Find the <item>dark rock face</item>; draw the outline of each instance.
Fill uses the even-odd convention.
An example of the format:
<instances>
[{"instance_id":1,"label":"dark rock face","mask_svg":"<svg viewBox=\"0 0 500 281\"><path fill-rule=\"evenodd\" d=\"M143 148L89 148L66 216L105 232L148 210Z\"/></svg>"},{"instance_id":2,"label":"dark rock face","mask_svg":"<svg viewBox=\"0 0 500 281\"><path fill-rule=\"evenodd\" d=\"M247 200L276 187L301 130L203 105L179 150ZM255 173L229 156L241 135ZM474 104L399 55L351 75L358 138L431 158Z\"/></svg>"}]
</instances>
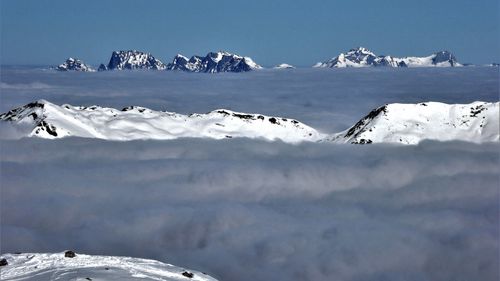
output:
<instances>
[{"instance_id":1,"label":"dark rock face","mask_svg":"<svg viewBox=\"0 0 500 281\"><path fill-rule=\"evenodd\" d=\"M108 67L106 65L102 64L100 64L98 70L99 71L104 71L108 70Z\"/></svg>"},{"instance_id":2,"label":"dark rock face","mask_svg":"<svg viewBox=\"0 0 500 281\"><path fill-rule=\"evenodd\" d=\"M72 258L76 257L76 255L74 251L68 250L70 251L66 251L64 255L66 258Z\"/></svg>"},{"instance_id":3,"label":"dark rock face","mask_svg":"<svg viewBox=\"0 0 500 281\"><path fill-rule=\"evenodd\" d=\"M0 266L7 266L8 264L7 260L5 258L1 258L3 259L0 259Z\"/></svg>"},{"instance_id":4,"label":"dark rock face","mask_svg":"<svg viewBox=\"0 0 500 281\"><path fill-rule=\"evenodd\" d=\"M451 52L447 51L439 51L441 52L437 52L432 60L433 65L434 64L438 64L441 63L446 62L450 63L451 66L453 66L457 64L456 58L455 57Z\"/></svg>"},{"instance_id":5,"label":"dark rock face","mask_svg":"<svg viewBox=\"0 0 500 281\"><path fill-rule=\"evenodd\" d=\"M107 66L101 65L99 68L100 71L107 70L121 70L144 69L159 70L163 70L167 67L161 61L157 59L151 54L134 50L130 50L126 51L114 51L111 56L110 60Z\"/></svg>"},{"instance_id":6,"label":"dark rock face","mask_svg":"<svg viewBox=\"0 0 500 281\"><path fill-rule=\"evenodd\" d=\"M372 120L382 113L383 114L387 112L387 106L385 105L380 107L373 110L359 121L353 126L349 129L345 136L344 135L345 138L357 135L362 132L363 128ZM370 142L366 141L367 143L371 143L371 139Z\"/></svg>"}]
</instances>

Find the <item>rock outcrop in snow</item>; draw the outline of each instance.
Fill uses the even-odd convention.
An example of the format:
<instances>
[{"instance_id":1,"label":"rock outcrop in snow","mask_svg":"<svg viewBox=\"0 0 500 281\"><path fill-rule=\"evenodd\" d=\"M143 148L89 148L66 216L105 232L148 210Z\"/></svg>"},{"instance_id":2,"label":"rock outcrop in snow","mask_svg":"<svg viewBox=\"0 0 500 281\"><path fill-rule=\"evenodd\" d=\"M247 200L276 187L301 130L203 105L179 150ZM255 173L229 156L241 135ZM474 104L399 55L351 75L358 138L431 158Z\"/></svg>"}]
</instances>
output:
<instances>
[{"instance_id":1,"label":"rock outcrop in snow","mask_svg":"<svg viewBox=\"0 0 500 281\"><path fill-rule=\"evenodd\" d=\"M205 57L193 55L190 59L184 56L179 54L175 56L172 62L167 65L167 70L180 70L190 72L205 72L209 73L228 72L245 72L257 69L261 69L262 67L254 62L251 58L237 55L222 51L218 52L210 52Z\"/></svg>"},{"instance_id":2,"label":"rock outcrop in snow","mask_svg":"<svg viewBox=\"0 0 500 281\"><path fill-rule=\"evenodd\" d=\"M337 143L351 143L355 144L384 143L417 144L423 140L451 141L456 140L480 143L499 141L499 103L477 102L469 104L447 104L436 102L430 102L415 104L401 104L395 103L382 106L372 111L353 126L343 132L329 135L322 133L294 119L236 112L224 109L215 110L205 114L184 115L171 112L156 111L142 107L132 106L120 110L95 106L88 107L65 105L59 106L43 100L39 100L0 115L0 119L29 130L25 135L51 139L70 136L114 140L157 139L174 139L183 137L220 139L242 137L269 140L279 140L291 143L306 141L329 141Z\"/></svg>"},{"instance_id":3,"label":"rock outcrop in snow","mask_svg":"<svg viewBox=\"0 0 500 281\"><path fill-rule=\"evenodd\" d=\"M191 281L215 281L217 280L201 272L190 270L153 260L127 257L109 256L98 256L77 254L73 257L65 257L65 253L24 253L20 254L3 254L1 257L7 261L7 265L2 266L0 272L0 280L25 280L29 281L48 280L133 280L140 280Z\"/></svg>"},{"instance_id":4,"label":"rock outcrop in snow","mask_svg":"<svg viewBox=\"0 0 500 281\"><path fill-rule=\"evenodd\" d=\"M59 65L56 69L56 70L61 71L74 71L91 72L96 71L82 61L78 59L73 58L69 57L64 63Z\"/></svg>"},{"instance_id":5,"label":"rock outcrop in snow","mask_svg":"<svg viewBox=\"0 0 500 281\"><path fill-rule=\"evenodd\" d=\"M15 124L31 128L29 136L53 139L71 136L112 140L157 139L174 139L183 137L220 139L242 137L270 140L279 140L292 143L304 141L318 141L326 136L294 119L267 116L259 114L251 114L236 112L224 109L215 110L205 114L198 114L184 115L171 112L156 111L142 107L132 106L120 110L95 106L86 107L66 105L59 106L43 100L39 100L0 115L0 120L9 121Z\"/></svg>"},{"instance_id":6,"label":"rock outcrop in snow","mask_svg":"<svg viewBox=\"0 0 500 281\"><path fill-rule=\"evenodd\" d=\"M335 135L332 140L336 142L360 144L375 143L389 143L416 144L425 139L444 141L458 140L478 143L485 142L499 142L499 103L475 102L468 104L447 104L436 102L427 102L416 104L403 104L393 103L376 108L354 125L345 131Z\"/></svg>"},{"instance_id":7,"label":"rock outcrop in snow","mask_svg":"<svg viewBox=\"0 0 500 281\"><path fill-rule=\"evenodd\" d=\"M387 66L390 67L447 67L462 66L457 61L454 55L447 51L441 51L426 57L408 57L400 58L389 56L378 56L366 48L360 47L359 48L350 50L345 54L343 53L325 62L318 63L313 67L332 68L355 67Z\"/></svg>"},{"instance_id":8,"label":"rock outcrop in snow","mask_svg":"<svg viewBox=\"0 0 500 281\"><path fill-rule=\"evenodd\" d=\"M100 71L107 70L124 70L143 69L158 70L162 70L166 69L166 65L162 62L149 53L142 52L134 50L129 50L127 51L114 51L111 56L109 63L107 65L101 64L98 70Z\"/></svg>"}]
</instances>

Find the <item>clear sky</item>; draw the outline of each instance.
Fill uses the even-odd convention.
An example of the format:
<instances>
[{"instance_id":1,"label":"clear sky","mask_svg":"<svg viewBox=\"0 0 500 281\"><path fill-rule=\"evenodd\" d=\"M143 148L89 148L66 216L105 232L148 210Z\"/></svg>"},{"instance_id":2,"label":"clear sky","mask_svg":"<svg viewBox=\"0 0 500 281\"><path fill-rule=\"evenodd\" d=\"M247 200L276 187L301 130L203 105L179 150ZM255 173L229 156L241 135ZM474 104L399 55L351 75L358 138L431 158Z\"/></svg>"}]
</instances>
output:
<instances>
[{"instance_id":1,"label":"clear sky","mask_svg":"<svg viewBox=\"0 0 500 281\"><path fill-rule=\"evenodd\" d=\"M364 46L381 55L405 56L410 55L422 56L444 49L452 51L460 62L481 63L500 62L499 0L361 0L357 1L311 0L197 0L131 0L121 1L91 0L79 1L57 0L46 1L36 0L1 0L1 64L58 64L70 56L79 58L90 64L107 63L113 50L134 49L150 52L164 62L169 62L178 52L190 57L194 54L203 55L210 51L224 50L251 57L258 63L267 67L284 62L300 66L307 66L330 58L353 47Z\"/></svg>"}]
</instances>

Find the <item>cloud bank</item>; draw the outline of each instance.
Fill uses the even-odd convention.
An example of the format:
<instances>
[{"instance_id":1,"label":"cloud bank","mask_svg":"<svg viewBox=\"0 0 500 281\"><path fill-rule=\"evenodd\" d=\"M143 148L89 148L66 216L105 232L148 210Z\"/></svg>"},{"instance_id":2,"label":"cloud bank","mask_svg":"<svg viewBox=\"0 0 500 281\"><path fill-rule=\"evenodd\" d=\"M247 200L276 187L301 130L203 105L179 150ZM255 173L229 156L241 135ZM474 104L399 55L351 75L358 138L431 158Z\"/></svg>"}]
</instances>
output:
<instances>
[{"instance_id":1,"label":"cloud bank","mask_svg":"<svg viewBox=\"0 0 500 281\"><path fill-rule=\"evenodd\" d=\"M244 140L215 141L195 140L115 142L70 138L65 140L49 141L37 139L1 140L1 252L71 250L93 254L122 255L152 258L201 270L223 280L499 280L499 145L425 142L413 147L378 145L363 146L318 144L291 145Z\"/></svg>"}]
</instances>

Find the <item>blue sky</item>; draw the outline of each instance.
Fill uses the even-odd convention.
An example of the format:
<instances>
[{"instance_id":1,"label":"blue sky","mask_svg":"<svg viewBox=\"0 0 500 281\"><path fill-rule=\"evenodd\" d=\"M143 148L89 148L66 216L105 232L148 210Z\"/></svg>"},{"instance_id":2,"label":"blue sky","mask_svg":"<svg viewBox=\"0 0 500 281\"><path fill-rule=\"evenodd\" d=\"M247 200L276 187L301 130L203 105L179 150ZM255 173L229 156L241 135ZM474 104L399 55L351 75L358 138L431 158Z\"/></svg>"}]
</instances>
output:
<instances>
[{"instance_id":1,"label":"blue sky","mask_svg":"<svg viewBox=\"0 0 500 281\"><path fill-rule=\"evenodd\" d=\"M91 64L107 63L112 50L135 49L150 52L165 62L169 61L178 53L190 56L194 54L205 54L210 51L225 50L254 58L257 63L267 66L285 62L301 66L309 66L318 61L325 60L353 47L364 46L379 54L398 56L413 55L425 55L444 49L452 51L461 62L481 63L500 62L499 0L449 0L391 1L273 0L231 1L227 0L199 1L190 0L174 1L130 1L1 0L1 64L59 64L68 56L78 57Z\"/></svg>"}]
</instances>

